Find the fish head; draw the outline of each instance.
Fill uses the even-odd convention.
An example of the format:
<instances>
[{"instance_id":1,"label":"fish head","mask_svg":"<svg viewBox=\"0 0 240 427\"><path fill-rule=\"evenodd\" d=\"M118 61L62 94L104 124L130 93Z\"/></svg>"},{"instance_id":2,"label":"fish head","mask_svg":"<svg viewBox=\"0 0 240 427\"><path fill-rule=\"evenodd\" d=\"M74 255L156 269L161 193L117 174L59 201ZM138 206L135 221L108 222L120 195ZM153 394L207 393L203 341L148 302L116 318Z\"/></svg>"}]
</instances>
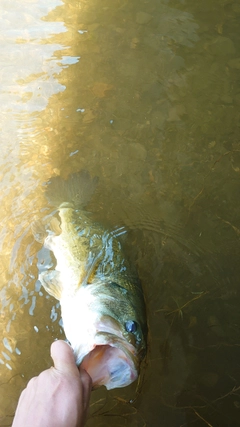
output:
<instances>
[{"instance_id":1,"label":"fish head","mask_svg":"<svg viewBox=\"0 0 240 427\"><path fill-rule=\"evenodd\" d=\"M89 374L92 378L93 382L93 386L97 387L101 385L105 385L107 389L125 387L135 381L138 377L140 364L143 355L142 348L139 341L139 330L137 337L134 337L133 332L126 331L124 327L125 322L118 321L113 317L109 315L104 315L99 318L95 324L95 332L93 348L89 352L83 359L81 365Z\"/></svg>"},{"instance_id":2,"label":"fish head","mask_svg":"<svg viewBox=\"0 0 240 427\"><path fill-rule=\"evenodd\" d=\"M134 299L129 295L120 286L104 285L98 283L95 287L93 284L80 288L74 298L65 296L61 298L62 315L65 333L73 348L77 365L80 365L88 372L92 379L94 388L104 385L109 389L124 387L135 381L138 377L141 362L145 355L146 350L145 325L145 314L142 301L138 296L134 295Z\"/></svg>"},{"instance_id":3,"label":"fish head","mask_svg":"<svg viewBox=\"0 0 240 427\"><path fill-rule=\"evenodd\" d=\"M89 374L92 379L94 388L104 385L108 389L124 387L130 384L136 380L138 376L138 364L137 355L134 347L122 338L120 338L119 329L113 334L107 331L105 332L97 332L94 338L93 348L89 352L83 359L81 365Z\"/></svg>"}]
</instances>

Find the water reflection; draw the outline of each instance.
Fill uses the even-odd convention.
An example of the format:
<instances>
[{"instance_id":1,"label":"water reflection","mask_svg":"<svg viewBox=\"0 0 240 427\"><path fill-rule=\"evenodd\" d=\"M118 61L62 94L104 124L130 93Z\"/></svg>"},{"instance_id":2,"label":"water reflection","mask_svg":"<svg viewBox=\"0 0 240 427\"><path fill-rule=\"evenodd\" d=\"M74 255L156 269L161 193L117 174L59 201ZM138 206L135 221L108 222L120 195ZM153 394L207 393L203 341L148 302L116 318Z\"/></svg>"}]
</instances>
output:
<instances>
[{"instance_id":1,"label":"water reflection","mask_svg":"<svg viewBox=\"0 0 240 427\"><path fill-rule=\"evenodd\" d=\"M101 425L158 426L160 421L166 426L195 425L237 425L239 406L239 275L239 106L240 98L239 77L239 6L237 2L214 1L197 3L191 0L184 2L167 1L129 2L76 3L52 1L1 2L1 82L0 95L1 109L0 204L1 288L0 425L10 425L19 393L28 379L50 365L49 346L54 338L63 336L58 303L44 292L37 281L38 245L33 240L30 230L31 220L42 218L50 212L44 196L44 183L53 175L67 176L71 172L86 169L100 178L100 189L88 208L96 218L109 226L127 225L129 232L125 242L133 263L137 264L147 300L150 335L147 364L136 393L135 387L108 393L101 389L93 393L89 426Z\"/></svg>"}]
</instances>

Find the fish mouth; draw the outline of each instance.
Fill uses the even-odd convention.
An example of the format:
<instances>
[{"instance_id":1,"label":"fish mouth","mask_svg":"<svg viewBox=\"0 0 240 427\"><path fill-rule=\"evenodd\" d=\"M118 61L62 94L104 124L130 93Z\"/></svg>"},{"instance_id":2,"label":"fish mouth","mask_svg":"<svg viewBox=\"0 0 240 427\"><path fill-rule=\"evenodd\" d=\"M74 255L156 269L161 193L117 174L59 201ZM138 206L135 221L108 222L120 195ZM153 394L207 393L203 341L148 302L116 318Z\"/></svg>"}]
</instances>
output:
<instances>
[{"instance_id":1,"label":"fish mouth","mask_svg":"<svg viewBox=\"0 0 240 427\"><path fill-rule=\"evenodd\" d=\"M138 375L138 364L136 355L136 351L133 345L124 339L113 334L105 332L98 332L95 337L95 342L92 349L82 358L81 367L86 370L91 377L94 389L104 384L108 390L114 388L120 388L129 385L137 379Z\"/></svg>"}]
</instances>

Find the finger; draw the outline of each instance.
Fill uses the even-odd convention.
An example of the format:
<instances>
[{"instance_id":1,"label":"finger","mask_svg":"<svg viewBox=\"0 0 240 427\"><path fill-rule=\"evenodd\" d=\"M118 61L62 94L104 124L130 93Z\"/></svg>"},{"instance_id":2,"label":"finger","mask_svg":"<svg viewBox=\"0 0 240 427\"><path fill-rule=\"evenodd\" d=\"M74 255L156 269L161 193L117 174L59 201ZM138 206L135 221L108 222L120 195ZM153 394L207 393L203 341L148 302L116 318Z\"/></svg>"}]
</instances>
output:
<instances>
[{"instance_id":1,"label":"finger","mask_svg":"<svg viewBox=\"0 0 240 427\"><path fill-rule=\"evenodd\" d=\"M84 408L87 408L89 404L90 396L92 388L92 380L88 373L83 369L80 369L80 376L82 384L83 390L83 402Z\"/></svg>"},{"instance_id":2,"label":"finger","mask_svg":"<svg viewBox=\"0 0 240 427\"><path fill-rule=\"evenodd\" d=\"M36 377L32 377L27 384L26 389L29 388L33 388L35 383L36 383L38 377L34 376Z\"/></svg>"},{"instance_id":3,"label":"finger","mask_svg":"<svg viewBox=\"0 0 240 427\"><path fill-rule=\"evenodd\" d=\"M51 356L53 360L55 369L60 372L63 373L78 375L78 370L76 365L73 351L69 344L61 340L60 340L53 342L51 346Z\"/></svg>"}]
</instances>

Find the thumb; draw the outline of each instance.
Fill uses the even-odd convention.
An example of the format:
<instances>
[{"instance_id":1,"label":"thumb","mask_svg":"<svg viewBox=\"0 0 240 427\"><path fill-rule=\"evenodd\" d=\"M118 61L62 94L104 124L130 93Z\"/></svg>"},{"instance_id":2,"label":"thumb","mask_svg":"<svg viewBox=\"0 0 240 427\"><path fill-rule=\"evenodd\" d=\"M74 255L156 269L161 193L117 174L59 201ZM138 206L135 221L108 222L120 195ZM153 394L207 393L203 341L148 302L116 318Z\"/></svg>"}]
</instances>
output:
<instances>
[{"instance_id":1,"label":"thumb","mask_svg":"<svg viewBox=\"0 0 240 427\"><path fill-rule=\"evenodd\" d=\"M77 367L76 364L73 351L69 344L68 344L62 340L58 340L58 341L53 342L51 346L51 356L53 360L55 369L61 373L77 375L79 376L79 372Z\"/></svg>"}]
</instances>

